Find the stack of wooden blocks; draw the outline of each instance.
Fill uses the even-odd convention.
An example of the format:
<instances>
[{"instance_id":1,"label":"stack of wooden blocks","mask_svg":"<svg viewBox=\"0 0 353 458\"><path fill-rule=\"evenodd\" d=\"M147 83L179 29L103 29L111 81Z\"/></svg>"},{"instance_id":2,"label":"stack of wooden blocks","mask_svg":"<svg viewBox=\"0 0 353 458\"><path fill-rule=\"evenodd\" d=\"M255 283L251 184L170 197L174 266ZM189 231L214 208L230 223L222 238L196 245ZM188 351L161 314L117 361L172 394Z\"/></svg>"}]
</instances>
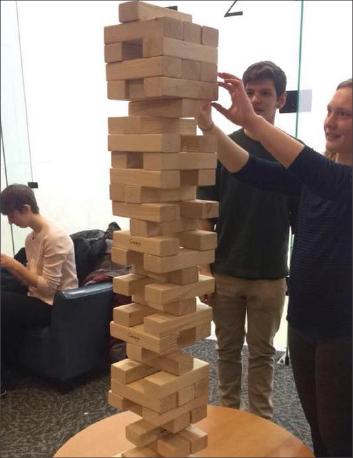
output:
<instances>
[{"instance_id":1,"label":"stack of wooden blocks","mask_svg":"<svg viewBox=\"0 0 353 458\"><path fill-rule=\"evenodd\" d=\"M196 200L197 186L215 184L216 142L213 136L197 136L195 118L201 104L217 98L217 58L218 30L194 24L190 15L138 1L119 4L119 25L105 26L105 56L109 100L129 100L129 117L109 118L108 148L112 155L110 194L114 215L130 218L130 231L116 231L113 236L112 261L134 267L132 273L114 279L114 291L132 297L133 303L115 308L110 335L127 342L127 359L112 365L109 403L115 407L137 413L142 418L126 427L126 438L136 446L120 456L165 457L187 456L207 447L207 434L192 425L207 416L208 384L208 364L181 350L210 334L212 312L210 307L197 302L197 297L214 292L214 279L199 274L199 265L212 263L217 242L216 233L198 230L199 220L218 217L218 202Z\"/></svg>"}]
</instances>

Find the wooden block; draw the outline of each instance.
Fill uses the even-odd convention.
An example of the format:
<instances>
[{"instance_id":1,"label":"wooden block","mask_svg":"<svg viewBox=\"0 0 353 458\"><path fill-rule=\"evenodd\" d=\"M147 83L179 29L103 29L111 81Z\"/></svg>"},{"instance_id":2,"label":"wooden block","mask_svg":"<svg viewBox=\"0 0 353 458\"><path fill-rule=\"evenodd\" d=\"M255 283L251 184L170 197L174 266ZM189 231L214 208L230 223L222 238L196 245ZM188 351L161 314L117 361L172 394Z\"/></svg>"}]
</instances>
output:
<instances>
[{"instance_id":1,"label":"wooden block","mask_svg":"<svg viewBox=\"0 0 353 458\"><path fill-rule=\"evenodd\" d=\"M111 365L111 377L116 380L120 383L124 384L128 384L141 379L158 371L158 368L151 367L129 359L125 359L115 363Z\"/></svg>"},{"instance_id":2,"label":"wooden block","mask_svg":"<svg viewBox=\"0 0 353 458\"><path fill-rule=\"evenodd\" d=\"M118 183L111 183L109 186L109 196L111 200L116 201L125 201L125 185Z\"/></svg>"},{"instance_id":3,"label":"wooden block","mask_svg":"<svg viewBox=\"0 0 353 458\"><path fill-rule=\"evenodd\" d=\"M126 152L112 151L111 156L111 164L113 168L110 171L110 178L112 184L116 181L114 169L117 168L128 168L143 169L143 153L139 152Z\"/></svg>"},{"instance_id":4,"label":"wooden block","mask_svg":"<svg viewBox=\"0 0 353 458\"><path fill-rule=\"evenodd\" d=\"M169 38L148 37L143 40L143 56L147 58L158 56L168 56L181 58L216 64L218 56L216 47L211 47L195 43Z\"/></svg>"},{"instance_id":5,"label":"wooden block","mask_svg":"<svg viewBox=\"0 0 353 458\"><path fill-rule=\"evenodd\" d=\"M199 251L184 249L180 249L180 251L177 255L165 257L160 257L148 254L144 254L144 261L143 265L146 270L157 273L162 273L171 272L175 270L178 270L197 265L211 264L214 260L214 250L203 251Z\"/></svg>"},{"instance_id":6,"label":"wooden block","mask_svg":"<svg viewBox=\"0 0 353 458\"><path fill-rule=\"evenodd\" d=\"M133 295L133 300L139 303L148 304L152 308L176 316L181 316L196 312L196 298L192 298L173 302L165 304L160 304L148 303L145 298L140 292Z\"/></svg>"},{"instance_id":7,"label":"wooden block","mask_svg":"<svg viewBox=\"0 0 353 458\"><path fill-rule=\"evenodd\" d=\"M207 250L216 249L217 245L217 233L209 231L195 230L196 231L191 231L180 233L178 235L181 247L199 250Z\"/></svg>"},{"instance_id":8,"label":"wooden block","mask_svg":"<svg viewBox=\"0 0 353 458\"><path fill-rule=\"evenodd\" d=\"M158 457L162 456L160 455L150 447L145 446L147 447L136 447L128 450L122 451L121 456L125 458L135 457L140 458L146 457L151 458Z\"/></svg>"},{"instance_id":9,"label":"wooden block","mask_svg":"<svg viewBox=\"0 0 353 458\"><path fill-rule=\"evenodd\" d=\"M195 229L198 227L198 219L185 219L181 218L173 221L164 221L160 223L151 221L143 221L140 219L130 219L130 233L135 236L152 237L156 236L169 235L173 235L177 233Z\"/></svg>"},{"instance_id":10,"label":"wooden block","mask_svg":"<svg viewBox=\"0 0 353 458\"><path fill-rule=\"evenodd\" d=\"M133 423L128 424L125 429L126 438L135 445L141 447L147 445L151 442L157 440L163 434L163 429L159 427L156 427L152 424L142 419L140 419ZM191 442L187 435L185 439Z\"/></svg>"},{"instance_id":11,"label":"wooden block","mask_svg":"<svg viewBox=\"0 0 353 458\"><path fill-rule=\"evenodd\" d=\"M178 406L184 405L186 403L192 401L195 397L195 392L194 385L190 385L190 386L185 387L180 390L178 390L177 394L177 398Z\"/></svg>"},{"instance_id":12,"label":"wooden block","mask_svg":"<svg viewBox=\"0 0 353 458\"><path fill-rule=\"evenodd\" d=\"M117 323L129 327L134 326L138 324L142 324L145 316L147 316L150 314L156 313L154 309L145 305L132 303L116 307L113 310L113 320Z\"/></svg>"},{"instance_id":13,"label":"wooden block","mask_svg":"<svg viewBox=\"0 0 353 458\"><path fill-rule=\"evenodd\" d=\"M174 375L163 371L159 371L141 380L141 384L143 387L145 394L156 399L161 399L166 397L173 393L177 392L183 388L187 387L208 376L209 368L209 364L194 357L193 362L193 369L179 376Z\"/></svg>"},{"instance_id":14,"label":"wooden block","mask_svg":"<svg viewBox=\"0 0 353 458\"><path fill-rule=\"evenodd\" d=\"M166 118L160 117L154 117L126 116L124 117L112 117L108 118L108 131L112 134L165 134L196 135L196 121L192 119Z\"/></svg>"},{"instance_id":15,"label":"wooden block","mask_svg":"<svg viewBox=\"0 0 353 458\"><path fill-rule=\"evenodd\" d=\"M215 136L211 135L207 136L189 135L181 135L181 151L185 152L208 153L213 153L217 151L217 141Z\"/></svg>"},{"instance_id":16,"label":"wooden block","mask_svg":"<svg viewBox=\"0 0 353 458\"><path fill-rule=\"evenodd\" d=\"M174 189L180 186L180 172L176 170L155 171L136 169L131 169L115 168L110 171L111 182L130 185L137 185L147 187L167 189Z\"/></svg>"},{"instance_id":17,"label":"wooden block","mask_svg":"<svg viewBox=\"0 0 353 458\"><path fill-rule=\"evenodd\" d=\"M122 203L113 201L113 215L145 220L155 222L167 222L171 221L178 220L179 216L179 205L166 203L148 203L144 204ZM132 231L130 232L134 235Z\"/></svg>"},{"instance_id":18,"label":"wooden block","mask_svg":"<svg viewBox=\"0 0 353 458\"><path fill-rule=\"evenodd\" d=\"M208 393L208 385L209 387L208 381L208 377L206 378L201 380L197 382L193 385L194 389L194 396L197 397L204 395Z\"/></svg>"},{"instance_id":19,"label":"wooden block","mask_svg":"<svg viewBox=\"0 0 353 458\"><path fill-rule=\"evenodd\" d=\"M145 276L138 275L133 273L128 274L119 276L120 277L114 277L113 282L113 292L122 294L126 296L130 296L138 291L146 285L150 283L154 283L153 279L151 279ZM123 324L125 323L120 323Z\"/></svg>"},{"instance_id":20,"label":"wooden block","mask_svg":"<svg viewBox=\"0 0 353 458\"><path fill-rule=\"evenodd\" d=\"M195 24L191 22L184 22L183 27L183 39L184 41L194 43L201 44L201 26L197 24Z\"/></svg>"},{"instance_id":21,"label":"wooden block","mask_svg":"<svg viewBox=\"0 0 353 458\"><path fill-rule=\"evenodd\" d=\"M214 82L218 81L217 80L217 66L218 65L209 63L203 62L201 64L200 73L200 77L201 81Z\"/></svg>"},{"instance_id":22,"label":"wooden block","mask_svg":"<svg viewBox=\"0 0 353 458\"><path fill-rule=\"evenodd\" d=\"M149 4L144 2L138 1L132 1L119 4L119 22L124 23L134 21L143 21L160 17L170 17L177 20L189 22L192 22L192 16L188 14L183 13L167 8Z\"/></svg>"},{"instance_id":23,"label":"wooden block","mask_svg":"<svg viewBox=\"0 0 353 458\"><path fill-rule=\"evenodd\" d=\"M153 77L148 77L144 78L144 93L145 97L175 97L208 100L218 100L218 87L217 83L213 83L181 79L175 77L155 76ZM106 64L109 65L119 65L117 64Z\"/></svg>"},{"instance_id":24,"label":"wooden block","mask_svg":"<svg viewBox=\"0 0 353 458\"><path fill-rule=\"evenodd\" d=\"M208 398L205 396L196 399L179 407L164 413L160 415L151 409L143 407L142 410L142 417L146 420L152 423L156 426L161 426L177 418L186 413L190 412L195 409L204 405L207 404Z\"/></svg>"},{"instance_id":25,"label":"wooden block","mask_svg":"<svg viewBox=\"0 0 353 458\"><path fill-rule=\"evenodd\" d=\"M182 63L180 58L167 56L159 56L155 57L138 59L134 59L121 62L115 62L106 64L106 81L123 80L129 80L153 77L160 77L181 78L182 74Z\"/></svg>"},{"instance_id":26,"label":"wooden block","mask_svg":"<svg viewBox=\"0 0 353 458\"><path fill-rule=\"evenodd\" d=\"M105 45L104 49L105 61L107 63L123 61L125 60L142 58L143 54L142 41L140 43L136 42L121 42L113 43Z\"/></svg>"},{"instance_id":27,"label":"wooden block","mask_svg":"<svg viewBox=\"0 0 353 458\"><path fill-rule=\"evenodd\" d=\"M111 336L125 341L130 343L134 343L159 354L164 354L178 350L177 349L177 336L173 334L159 338L151 335L145 332L142 325L137 325L133 327L128 327L120 325L114 322L110 322L110 330Z\"/></svg>"},{"instance_id":28,"label":"wooden block","mask_svg":"<svg viewBox=\"0 0 353 458\"><path fill-rule=\"evenodd\" d=\"M193 357L189 354L181 351L177 351L172 353L152 359L153 360L146 361L147 365L151 364L153 367L165 372L173 374L179 376L193 369ZM202 394L199 388L198 392ZM197 385L198 387L201 385Z\"/></svg>"},{"instance_id":29,"label":"wooden block","mask_svg":"<svg viewBox=\"0 0 353 458\"><path fill-rule=\"evenodd\" d=\"M133 101L128 104L129 115L140 116L155 116L171 118L192 118L198 115L201 105L205 101L197 100L193 100L186 98L178 98L171 100L161 100L139 101Z\"/></svg>"},{"instance_id":30,"label":"wooden block","mask_svg":"<svg viewBox=\"0 0 353 458\"><path fill-rule=\"evenodd\" d=\"M159 354L146 349L139 345L132 343L128 342L126 345L126 353L129 359L130 359L146 364L159 357ZM160 369L159 366L158 369Z\"/></svg>"},{"instance_id":31,"label":"wooden block","mask_svg":"<svg viewBox=\"0 0 353 458\"><path fill-rule=\"evenodd\" d=\"M157 441L157 451L161 456L166 457L185 457L189 455L190 451L190 445L189 441L169 433L169 434L158 440Z\"/></svg>"},{"instance_id":32,"label":"wooden block","mask_svg":"<svg viewBox=\"0 0 353 458\"><path fill-rule=\"evenodd\" d=\"M181 185L188 185L203 186L214 185L216 181L216 170L214 169L207 170L206 168L202 170L186 170L180 172L180 181Z\"/></svg>"},{"instance_id":33,"label":"wooden block","mask_svg":"<svg viewBox=\"0 0 353 458\"><path fill-rule=\"evenodd\" d=\"M192 200L196 198L196 186L184 186L180 188L170 189L164 189L152 188L130 185L121 185L123 189L116 190L111 188L111 195L120 197L112 200L124 201L127 203L147 203L170 202L176 202L188 200Z\"/></svg>"},{"instance_id":34,"label":"wooden block","mask_svg":"<svg viewBox=\"0 0 353 458\"><path fill-rule=\"evenodd\" d=\"M107 86L107 98L111 100L129 100L129 89L127 83L128 82L124 80L121 80L117 81L108 81Z\"/></svg>"},{"instance_id":35,"label":"wooden block","mask_svg":"<svg viewBox=\"0 0 353 458\"><path fill-rule=\"evenodd\" d=\"M202 275L199 275L199 280L194 283L183 285L177 285L170 283L151 283L146 285L144 289L147 302L158 304L165 304L194 297L212 293L215 287L215 281L214 277ZM200 310L204 310L204 306L201 306ZM205 306L210 310L210 307Z\"/></svg>"},{"instance_id":36,"label":"wooden block","mask_svg":"<svg viewBox=\"0 0 353 458\"><path fill-rule=\"evenodd\" d=\"M195 312L185 315L177 317L166 313L162 314L155 313L145 317L144 320L144 331L152 335L159 336L166 336L170 332L179 334L182 331L199 326L202 326L212 320L212 309L206 305L202 304L198 304Z\"/></svg>"},{"instance_id":37,"label":"wooden block","mask_svg":"<svg viewBox=\"0 0 353 458\"><path fill-rule=\"evenodd\" d=\"M132 236L129 231L114 231L113 246L119 247L142 253L147 253L159 256L169 256L177 254L179 251L179 239L175 237L162 236L150 237L146 237Z\"/></svg>"},{"instance_id":38,"label":"wooden block","mask_svg":"<svg viewBox=\"0 0 353 458\"><path fill-rule=\"evenodd\" d=\"M189 80L193 80L200 81L201 79L201 62L196 61L194 60L182 59L182 64L181 79Z\"/></svg>"},{"instance_id":39,"label":"wooden block","mask_svg":"<svg viewBox=\"0 0 353 458\"><path fill-rule=\"evenodd\" d=\"M197 327L184 330L179 333L177 341L178 348L183 348L192 345L197 341L209 336L211 332L211 322L206 322Z\"/></svg>"},{"instance_id":40,"label":"wooden block","mask_svg":"<svg viewBox=\"0 0 353 458\"><path fill-rule=\"evenodd\" d=\"M183 39L183 22L172 18L165 17L161 17L145 21L140 21L131 23L108 26L104 27L104 43L106 44L127 41L133 41L140 40L146 37L158 36L161 37L167 37L179 39Z\"/></svg>"},{"instance_id":41,"label":"wooden block","mask_svg":"<svg viewBox=\"0 0 353 458\"><path fill-rule=\"evenodd\" d=\"M187 427L190 426L191 420L190 416L190 412L185 412L187 413L184 413L178 417L172 420L167 423L163 424L163 428L168 431L175 434L183 430Z\"/></svg>"},{"instance_id":42,"label":"wooden block","mask_svg":"<svg viewBox=\"0 0 353 458\"><path fill-rule=\"evenodd\" d=\"M133 402L132 401L112 393L111 389L110 391L109 389L108 396L108 403L114 407L121 410L129 410L141 416L142 414L142 406Z\"/></svg>"},{"instance_id":43,"label":"wooden block","mask_svg":"<svg viewBox=\"0 0 353 458\"><path fill-rule=\"evenodd\" d=\"M218 43L219 33L217 29L205 26L202 27L201 38L201 44L213 47L217 47Z\"/></svg>"},{"instance_id":44,"label":"wooden block","mask_svg":"<svg viewBox=\"0 0 353 458\"><path fill-rule=\"evenodd\" d=\"M177 407L177 393L173 393L163 398L152 398L145 394L143 385L142 384L142 379L125 385L119 382L115 379L111 379L111 390L113 394L117 394L119 396L124 397L155 412L156 413L161 414L169 411Z\"/></svg>"},{"instance_id":45,"label":"wooden block","mask_svg":"<svg viewBox=\"0 0 353 458\"><path fill-rule=\"evenodd\" d=\"M181 136L177 134L142 134L138 135L134 134L111 134L108 138L108 149L111 151L119 151L126 152L130 151L151 152L161 152L165 153L170 152L179 152L181 149Z\"/></svg>"},{"instance_id":46,"label":"wooden block","mask_svg":"<svg viewBox=\"0 0 353 458\"><path fill-rule=\"evenodd\" d=\"M198 428L194 426L189 426L183 430L179 432L178 436L188 441L190 445L190 449L191 453L196 453L201 450L207 447L208 443L208 434Z\"/></svg>"},{"instance_id":47,"label":"wooden block","mask_svg":"<svg viewBox=\"0 0 353 458\"><path fill-rule=\"evenodd\" d=\"M171 154L159 153L147 153L143 155L143 168L147 170L179 170L206 169L215 168L217 164L217 159L215 154L189 153L182 152L180 153Z\"/></svg>"},{"instance_id":48,"label":"wooden block","mask_svg":"<svg viewBox=\"0 0 353 458\"><path fill-rule=\"evenodd\" d=\"M209 201L205 200L195 199L194 201L182 202L180 204L181 217L189 218L187 217L193 218L206 219L218 217L219 207L219 201Z\"/></svg>"},{"instance_id":49,"label":"wooden block","mask_svg":"<svg viewBox=\"0 0 353 458\"><path fill-rule=\"evenodd\" d=\"M179 285L185 285L197 282L199 279L199 270L197 266L191 266L191 267L168 273L166 278L169 283L173 283Z\"/></svg>"},{"instance_id":50,"label":"wooden block","mask_svg":"<svg viewBox=\"0 0 353 458\"><path fill-rule=\"evenodd\" d=\"M139 264L143 263L143 254L132 251L114 247L112 247L111 256L112 261L115 263L125 265Z\"/></svg>"},{"instance_id":51,"label":"wooden block","mask_svg":"<svg viewBox=\"0 0 353 458\"><path fill-rule=\"evenodd\" d=\"M196 423L203 419L203 418L207 417L207 405L203 405L191 410L190 417L191 415L191 423Z\"/></svg>"}]
</instances>

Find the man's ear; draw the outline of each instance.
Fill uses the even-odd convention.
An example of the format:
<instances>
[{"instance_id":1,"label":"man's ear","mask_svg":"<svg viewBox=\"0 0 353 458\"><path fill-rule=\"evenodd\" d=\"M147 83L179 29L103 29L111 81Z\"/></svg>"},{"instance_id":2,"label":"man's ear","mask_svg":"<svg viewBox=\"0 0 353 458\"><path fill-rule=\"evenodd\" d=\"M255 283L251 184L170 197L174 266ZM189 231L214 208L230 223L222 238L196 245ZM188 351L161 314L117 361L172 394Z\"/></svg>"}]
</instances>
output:
<instances>
[{"instance_id":1,"label":"man's ear","mask_svg":"<svg viewBox=\"0 0 353 458\"><path fill-rule=\"evenodd\" d=\"M284 106L286 102L287 96L287 92L282 93L277 99L277 107L279 110L284 107Z\"/></svg>"},{"instance_id":2,"label":"man's ear","mask_svg":"<svg viewBox=\"0 0 353 458\"><path fill-rule=\"evenodd\" d=\"M25 204L21 209L21 213L23 214L27 214L31 212L32 210L31 211L31 206L29 204Z\"/></svg>"}]
</instances>

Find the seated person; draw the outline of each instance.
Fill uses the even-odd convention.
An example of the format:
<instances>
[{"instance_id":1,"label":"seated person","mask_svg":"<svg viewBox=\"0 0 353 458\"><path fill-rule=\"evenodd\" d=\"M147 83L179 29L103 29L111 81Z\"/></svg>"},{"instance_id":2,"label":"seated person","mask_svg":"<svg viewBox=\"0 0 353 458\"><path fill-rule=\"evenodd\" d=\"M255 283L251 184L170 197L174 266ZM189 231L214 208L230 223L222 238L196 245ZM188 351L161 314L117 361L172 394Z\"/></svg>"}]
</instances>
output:
<instances>
[{"instance_id":1,"label":"seated person","mask_svg":"<svg viewBox=\"0 0 353 458\"><path fill-rule=\"evenodd\" d=\"M26 286L26 290L19 288L17 292L1 289L1 394L5 393L5 378L8 365L12 361L16 361L16 345L20 345L23 330L27 327L48 325L51 320L51 313L54 297L57 291L70 289L78 287L73 240L70 236L47 220L41 215L32 189L27 186L19 184L13 184L4 189L0 195L0 210L3 215L7 215L10 224L14 224L22 228L30 227L33 231L26 237L25 246L27 266L7 255L1 254L0 265L7 270L22 283Z\"/></svg>"}]
</instances>

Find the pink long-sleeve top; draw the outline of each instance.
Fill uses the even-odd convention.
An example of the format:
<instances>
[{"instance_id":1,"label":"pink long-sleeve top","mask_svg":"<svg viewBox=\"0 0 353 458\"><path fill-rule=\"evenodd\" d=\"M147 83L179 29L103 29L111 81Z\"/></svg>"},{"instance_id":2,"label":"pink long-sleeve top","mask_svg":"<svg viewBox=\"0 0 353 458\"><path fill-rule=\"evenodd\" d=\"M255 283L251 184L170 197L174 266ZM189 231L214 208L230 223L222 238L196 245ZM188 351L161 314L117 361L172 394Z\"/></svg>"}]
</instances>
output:
<instances>
[{"instance_id":1,"label":"pink long-sleeve top","mask_svg":"<svg viewBox=\"0 0 353 458\"><path fill-rule=\"evenodd\" d=\"M78 284L73 242L69 235L62 230L50 224L38 233L32 231L27 237L25 243L25 247L27 259L27 265L28 269L38 275L38 280L37 287L29 287L28 295L35 297L51 305L53 304L54 295L58 291L76 288Z\"/></svg>"}]
</instances>

